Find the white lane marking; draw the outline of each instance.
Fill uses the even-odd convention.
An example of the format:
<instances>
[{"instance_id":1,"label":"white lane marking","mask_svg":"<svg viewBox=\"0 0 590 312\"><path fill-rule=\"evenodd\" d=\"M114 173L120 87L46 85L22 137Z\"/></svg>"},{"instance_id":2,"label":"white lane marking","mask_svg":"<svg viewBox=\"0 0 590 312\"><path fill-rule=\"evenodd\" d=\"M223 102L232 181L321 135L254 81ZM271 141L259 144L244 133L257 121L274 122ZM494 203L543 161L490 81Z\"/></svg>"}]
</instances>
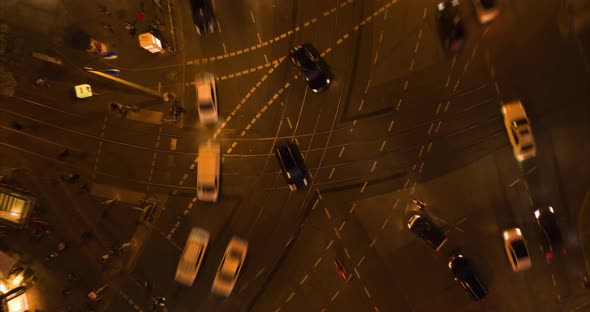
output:
<instances>
[{"instance_id":1,"label":"white lane marking","mask_svg":"<svg viewBox=\"0 0 590 312\"><path fill-rule=\"evenodd\" d=\"M256 23L254 15L252 10L250 10L250 15L253 23L255 24Z\"/></svg>"}]
</instances>

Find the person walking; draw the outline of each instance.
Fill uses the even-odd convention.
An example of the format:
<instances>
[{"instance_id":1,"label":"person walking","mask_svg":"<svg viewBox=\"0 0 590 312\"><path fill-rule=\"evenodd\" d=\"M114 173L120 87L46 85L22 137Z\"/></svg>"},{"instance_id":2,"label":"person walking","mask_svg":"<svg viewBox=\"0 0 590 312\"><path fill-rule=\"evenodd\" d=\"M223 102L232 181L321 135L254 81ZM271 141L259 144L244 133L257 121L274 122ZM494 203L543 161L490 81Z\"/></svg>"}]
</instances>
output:
<instances>
[{"instance_id":1,"label":"person walking","mask_svg":"<svg viewBox=\"0 0 590 312\"><path fill-rule=\"evenodd\" d=\"M106 24L102 27L106 30L109 31L114 34L114 30L110 24Z\"/></svg>"},{"instance_id":2,"label":"person walking","mask_svg":"<svg viewBox=\"0 0 590 312\"><path fill-rule=\"evenodd\" d=\"M63 160L70 156L70 150L66 148L65 150L61 152L58 156L58 159Z\"/></svg>"},{"instance_id":3,"label":"person walking","mask_svg":"<svg viewBox=\"0 0 590 312\"><path fill-rule=\"evenodd\" d=\"M48 78L42 77L35 80L35 84L36 86L49 88L50 86L48 80Z\"/></svg>"}]
</instances>

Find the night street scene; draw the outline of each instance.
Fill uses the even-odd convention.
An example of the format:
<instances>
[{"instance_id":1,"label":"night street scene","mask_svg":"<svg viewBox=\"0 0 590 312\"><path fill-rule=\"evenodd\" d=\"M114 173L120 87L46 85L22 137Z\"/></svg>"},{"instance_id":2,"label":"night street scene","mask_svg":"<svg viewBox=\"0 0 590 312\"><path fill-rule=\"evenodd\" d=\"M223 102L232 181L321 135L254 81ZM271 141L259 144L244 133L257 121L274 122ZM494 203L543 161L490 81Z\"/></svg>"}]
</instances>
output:
<instances>
[{"instance_id":1,"label":"night street scene","mask_svg":"<svg viewBox=\"0 0 590 312\"><path fill-rule=\"evenodd\" d=\"M310 311L393 312L590 312L590 0L0 0L0 312L132 311L181 312L306 312Z\"/></svg>"}]
</instances>

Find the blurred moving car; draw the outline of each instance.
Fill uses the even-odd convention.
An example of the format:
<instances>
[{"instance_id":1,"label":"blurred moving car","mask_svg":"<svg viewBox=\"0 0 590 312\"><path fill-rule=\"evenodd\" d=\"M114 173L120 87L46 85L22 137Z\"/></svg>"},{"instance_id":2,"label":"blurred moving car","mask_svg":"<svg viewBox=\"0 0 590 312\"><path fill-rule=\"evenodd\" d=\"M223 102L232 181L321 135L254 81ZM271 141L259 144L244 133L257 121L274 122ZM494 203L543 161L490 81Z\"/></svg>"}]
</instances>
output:
<instances>
[{"instance_id":1,"label":"blurred moving car","mask_svg":"<svg viewBox=\"0 0 590 312\"><path fill-rule=\"evenodd\" d=\"M437 7L437 13L438 27L444 49L448 53L457 53L462 47L466 37L466 32L459 10L459 0L446 0L439 3Z\"/></svg>"},{"instance_id":2,"label":"blurred moving car","mask_svg":"<svg viewBox=\"0 0 590 312\"><path fill-rule=\"evenodd\" d=\"M215 21L214 11L210 0L192 0L190 1L193 19L195 26L197 32L199 36L203 36L215 32L216 20Z\"/></svg>"},{"instance_id":3,"label":"blurred moving car","mask_svg":"<svg viewBox=\"0 0 590 312\"><path fill-rule=\"evenodd\" d=\"M502 105L501 109L504 119L504 123L509 140L513 148L513 153L516 159L520 162L536 156L536 152L535 143L530 124L522 104L520 100L516 100Z\"/></svg>"},{"instance_id":4,"label":"blurred moving car","mask_svg":"<svg viewBox=\"0 0 590 312\"><path fill-rule=\"evenodd\" d=\"M216 202L219 196L220 176L221 154L220 145L216 143L204 143L199 146L199 150L197 170L197 198L201 201L212 202Z\"/></svg>"},{"instance_id":5,"label":"blurred moving car","mask_svg":"<svg viewBox=\"0 0 590 312\"><path fill-rule=\"evenodd\" d=\"M477 17L480 23L483 24L490 22L496 18L500 14L499 5L499 0L473 0L474 6L476 11Z\"/></svg>"},{"instance_id":6,"label":"blurred moving car","mask_svg":"<svg viewBox=\"0 0 590 312\"><path fill-rule=\"evenodd\" d=\"M428 220L423 216L419 214L415 213L409 219L408 224L408 228L431 246L437 253L444 244L445 244L448 239L442 232L441 230L437 228Z\"/></svg>"},{"instance_id":7,"label":"blurred moving car","mask_svg":"<svg viewBox=\"0 0 590 312\"><path fill-rule=\"evenodd\" d=\"M503 231L502 235L504 240L505 249L510 263L511 263L514 272L525 270L531 267L531 261L526 243L522 234L521 230L518 228L511 228Z\"/></svg>"},{"instance_id":8,"label":"blurred moving car","mask_svg":"<svg viewBox=\"0 0 590 312\"><path fill-rule=\"evenodd\" d=\"M479 301L483 299L487 294L487 289L485 285L479 278L472 266L470 262L461 254L457 254L450 257L449 261L448 266L451 270L455 278L454 279L459 282L462 287L467 291L471 298L475 301Z\"/></svg>"},{"instance_id":9,"label":"blurred moving car","mask_svg":"<svg viewBox=\"0 0 590 312\"><path fill-rule=\"evenodd\" d=\"M542 247L548 261L552 260L554 252L561 252L562 254L566 254L566 249L563 245L563 240L561 231L558 225L554 209L552 206L545 206L535 210L534 212L535 220L541 234L541 239Z\"/></svg>"},{"instance_id":10,"label":"blurred moving car","mask_svg":"<svg viewBox=\"0 0 590 312\"><path fill-rule=\"evenodd\" d=\"M197 97L197 109L200 122L204 124L213 124L218 122L218 112L217 93L215 77L213 73L205 72L195 78L195 85Z\"/></svg>"},{"instance_id":11,"label":"blurred moving car","mask_svg":"<svg viewBox=\"0 0 590 312\"><path fill-rule=\"evenodd\" d=\"M192 286L196 277L203 259L208 243L210 236L209 232L201 228L193 227L189 235L176 270L175 279L178 282L186 286Z\"/></svg>"},{"instance_id":12,"label":"blurred moving car","mask_svg":"<svg viewBox=\"0 0 590 312\"><path fill-rule=\"evenodd\" d=\"M289 187L292 191L305 188L308 184L307 177L307 169L305 165L304 160L296 144L286 140L278 140L275 150L275 155L281 167L281 169L287 180Z\"/></svg>"},{"instance_id":13,"label":"blurred moving car","mask_svg":"<svg viewBox=\"0 0 590 312\"><path fill-rule=\"evenodd\" d=\"M223 258L216 274L212 287L212 291L214 294L226 297L230 295L234 287L239 276L240 272L243 267L247 252L248 247L248 243L246 240L233 236L227 247Z\"/></svg>"},{"instance_id":14,"label":"blurred moving car","mask_svg":"<svg viewBox=\"0 0 590 312\"><path fill-rule=\"evenodd\" d=\"M326 90L329 86L331 82L331 74L326 63L312 45L301 42L294 46L289 52L290 58L297 68L301 77L305 80L313 92L317 93Z\"/></svg>"}]
</instances>

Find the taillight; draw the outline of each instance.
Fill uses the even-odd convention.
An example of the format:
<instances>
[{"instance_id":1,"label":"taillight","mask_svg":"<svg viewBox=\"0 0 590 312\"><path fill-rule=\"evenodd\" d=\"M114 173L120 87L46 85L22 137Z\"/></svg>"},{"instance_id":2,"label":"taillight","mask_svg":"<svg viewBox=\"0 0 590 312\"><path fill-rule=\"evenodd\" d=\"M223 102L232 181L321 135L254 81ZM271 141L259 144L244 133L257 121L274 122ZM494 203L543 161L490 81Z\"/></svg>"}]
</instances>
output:
<instances>
[{"instance_id":1,"label":"taillight","mask_svg":"<svg viewBox=\"0 0 590 312\"><path fill-rule=\"evenodd\" d=\"M549 261L552 257L552 256L551 252L547 252L546 255L546 256Z\"/></svg>"},{"instance_id":2,"label":"taillight","mask_svg":"<svg viewBox=\"0 0 590 312\"><path fill-rule=\"evenodd\" d=\"M566 252L566 248L563 248L562 250L562 254L564 254L565 255L567 251Z\"/></svg>"}]
</instances>

